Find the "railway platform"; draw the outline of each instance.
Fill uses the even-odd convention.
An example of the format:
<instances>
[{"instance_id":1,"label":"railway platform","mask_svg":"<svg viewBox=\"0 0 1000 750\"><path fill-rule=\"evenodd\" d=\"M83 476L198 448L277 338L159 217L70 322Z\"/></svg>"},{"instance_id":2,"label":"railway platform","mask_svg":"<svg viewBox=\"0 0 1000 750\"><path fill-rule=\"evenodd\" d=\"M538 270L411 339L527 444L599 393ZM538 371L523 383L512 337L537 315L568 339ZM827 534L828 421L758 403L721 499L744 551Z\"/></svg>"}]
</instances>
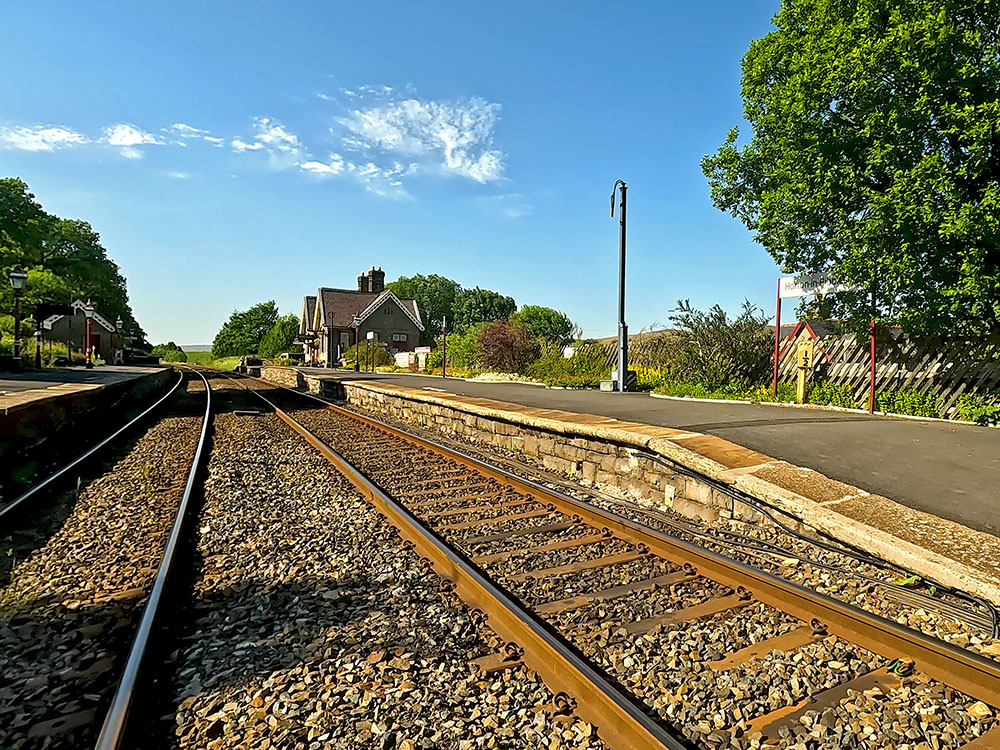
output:
<instances>
[{"instance_id":1,"label":"railway platform","mask_svg":"<svg viewBox=\"0 0 1000 750\"><path fill-rule=\"evenodd\" d=\"M616 430L637 447L654 440L666 445L666 453L679 452L691 467L710 463L726 481L749 489L761 497L778 497L810 526L820 524L833 535L892 558L912 570L926 564L925 576L950 568L977 578L995 593L1000 579L1000 483L1000 430L952 423L880 417L817 409L656 399L644 393L623 394L549 389L522 384L486 383L400 374L369 374L298 368L305 377L360 385L419 401L434 401L470 414L493 415L528 426L541 422L558 431Z\"/></svg>"},{"instance_id":2,"label":"railway platform","mask_svg":"<svg viewBox=\"0 0 1000 750\"><path fill-rule=\"evenodd\" d=\"M148 375L163 368L142 367L117 365L91 369L79 368L58 368L41 372L3 373L0 377L0 415L5 415L28 408L33 404L73 394L96 390L114 384L125 382Z\"/></svg>"}]
</instances>

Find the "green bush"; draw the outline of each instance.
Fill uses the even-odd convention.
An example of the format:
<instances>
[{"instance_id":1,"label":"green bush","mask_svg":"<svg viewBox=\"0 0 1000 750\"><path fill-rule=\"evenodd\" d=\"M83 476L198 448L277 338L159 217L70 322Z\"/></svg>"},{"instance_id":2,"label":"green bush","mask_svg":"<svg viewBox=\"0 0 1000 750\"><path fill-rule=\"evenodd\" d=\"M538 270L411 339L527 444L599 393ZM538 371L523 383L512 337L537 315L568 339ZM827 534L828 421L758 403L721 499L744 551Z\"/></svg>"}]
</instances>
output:
<instances>
[{"instance_id":1,"label":"green bush","mask_svg":"<svg viewBox=\"0 0 1000 750\"><path fill-rule=\"evenodd\" d=\"M958 401L959 414L962 419L986 426L1000 424L1000 395L987 394L977 395L963 394Z\"/></svg>"},{"instance_id":2,"label":"green bush","mask_svg":"<svg viewBox=\"0 0 1000 750\"><path fill-rule=\"evenodd\" d=\"M884 412L905 415L929 417L936 417L940 414L941 404L940 399L932 394L922 394L912 391L903 391L893 390L876 394L876 410Z\"/></svg>"},{"instance_id":3,"label":"green bush","mask_svg":"<svg viewBox=\"0 0 1000 750\"><path fill-rule=\"evenodd\" d=\"M546 378L544 382L547 386L554 387L574 389L600 388L600 382L603 378L599 376L589 375L557 374Z\"/></svg>"},{"instance_id":4,"label":"green bush","mask_svg":"<svg viewBox=\"0 0 1000 750\"><path fill-rule=\"evenodd\" d=\"M542 345L540 356L526 368L526 374L549 385L564 387L599 387L600 381L610 378L610 368L605 363L604 349L599 344L582 344L577 346L572 356L568 358L564 356L562 346L547 343Z\"/></svg>"},{"instance_id":5,"label":"green bush","mask_svg":"<svg viewBox=\"0 0 1000 750\"><path fill-rule=\"evenodd\" d=\"M777 396L772 392L771 384L757 384L753 385L734 383L710 389L701 383L686 381L667 381L654 388L652 392L662 395L693 398L730 400L744 400L754 402L787 401L794 401L795 395L794 385L786 384L779 384Z\"/></svg>"},{"instance_id":6,"label":"green bush","mask_svg":"<svg viewBox=\"0 0 1000 750\"><path fill-rule=\"evenodd\" d=\"M360 351L362 368L371 362L372 353L374 354L376 367L381 367L393 365L395 361L394 357L388 350L384 343L370 344L366 341L362 341L359 346ZM349 363L352 369L356 357L355 348L351 347L344 353L344 359Z\"/></svg>"},{"instance_id":7,"label":"green bush","mask_svg":"<svg viewBox=\"0 0 1000 750\"><path fill-rule=\"evenodd\" d=\"M824 405L831 405L846 408L858 408L854 397L852 388L846 385L834 384L827 381L819 381L812 384L807 393L807 400L809 404Z\"/></svg>"}]
</instances>

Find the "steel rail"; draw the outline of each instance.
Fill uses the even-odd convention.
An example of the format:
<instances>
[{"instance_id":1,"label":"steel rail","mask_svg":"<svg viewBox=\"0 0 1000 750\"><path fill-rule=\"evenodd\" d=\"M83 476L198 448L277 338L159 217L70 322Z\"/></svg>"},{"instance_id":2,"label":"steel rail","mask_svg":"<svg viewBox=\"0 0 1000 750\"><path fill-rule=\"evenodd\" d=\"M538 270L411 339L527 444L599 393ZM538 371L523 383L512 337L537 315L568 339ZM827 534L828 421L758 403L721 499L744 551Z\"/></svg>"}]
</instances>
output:
<instances>
[{"instance_id":1,"label":"steel rail","mask_svg":"<svg viewBox=\"0 0 1000 750\"><path fill-rule=\"evenodd\" d=\"M78 457L49 476L45 479L28 490L0 510L0 522L12 515L13 511L23 503L51 484L137 423L168 399L177 389L183 380L183 374L178 372L178 380L166 394L134 418L97 444L92 447Z\"/></svg>"},{"instance_id":2,"label":"steel rail","mask_svg":"<svg viewBox=\"0 0 1000 750\"><path fill-rule=\"evenodd\" d=\"M656 554L678 565L690 562L703 575L733 589L741 587L749 591L755 599L808 623L817 618L830 633L887 658L905 657L912 660L916 669L953 688L994 707L1000 707L1000 664L851 605L654 529L643 526L626 518L555 491L541 484L515 475L448 446L438 444L406 430L345 409L317 396L267 382L268 387L275 387L318 402L333 412L382 430L393 436L446 456L461 465L488 477L513 485L518 492L533 494L541 503L549 502L566 515L577 515L590 526L610 529L615 535L637 544L645 544Z\"/></svg>"},{"instance_id":3,"label":"steel rail","mask_svg":"<svg viewBox=\"0 0 1000 750\"><path fill-rule=\"evenodd\" d=\"M139 673L177 549L179 545L191 497L200 465L211 419L211 387L204 375L194 370L205 384L206 402L202 429L185 488L154 582L150 595L145 605L140 623L130 649L127 661L95 746L97 750L118 750L123 739L129 712L135 695Z\"/></svg>"},{"instance_id":4,"label":"steel rail","mask_svg":"<svg viewBox=\"0 0 1000 750\"><path fill-rule=\"evenodd\" d=\"M479 569L423 525L411 511L384 492L360 471L313 433L256 390L247 389L271 407L279 417L331 462L372 505L377 508L398 531L401 537L412 544L414 551L430 560L437 573L454 584L456 593L468 604L486 613L488 625L502 638L523 648L522 660L544 680L554 693L564 692L580 700L573 712L597 727L599 735L612 747L624 749L683 750L688 747L647 715L641 706L614 685L562 639L481 573Z\"/></svg>"}]
</instances>

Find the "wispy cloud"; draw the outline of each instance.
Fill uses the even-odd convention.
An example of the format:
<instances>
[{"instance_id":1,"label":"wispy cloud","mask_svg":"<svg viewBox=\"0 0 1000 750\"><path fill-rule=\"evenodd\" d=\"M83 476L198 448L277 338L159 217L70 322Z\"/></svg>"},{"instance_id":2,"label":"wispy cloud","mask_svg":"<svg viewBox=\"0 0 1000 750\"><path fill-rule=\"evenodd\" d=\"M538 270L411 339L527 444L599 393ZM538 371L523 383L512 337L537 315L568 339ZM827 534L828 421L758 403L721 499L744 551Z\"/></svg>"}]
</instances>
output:
<instances>
[{"instance_id":1,"label":"wispy cloud","mask_svg":"<svg viewBox=\"0 0 1000 750\"><path fill-rule=\"evenodd\" d=\"M482 200L481 204L489 214L498 214L509 219L517 219L532 215L533 207L521 193L508 193L489 197Z\"/></svg>"},{"instance_id":2,"label":"wispy cloud","mask_svg":"<svg viewBox=\"0 0 1000 750\"><path fill-rule=\"evenodd\" d=\"M147 145L163 145L165 141L153 134L141 130L131 123L118 123L104 129L104 139L107 144L119 148L122 155L131 159L138 159L144 157L144 152L137 147Z\"/></svg>"},{"instance_id":3,"label":"wispy cloud","mask_svg":"<svg viewBox=\"0 0 1000 750\"><path fill-rule=\"evenodd\" d=\"M375 104L369 107L352 109L346 116L337 118L336 123L344 129L343 144L348 149L418 162L424 170L468 178L480 183L496 182L503 178L504 166L502 152L494 146L494 129L500 113L500 105L478 97L449 102L411 98Z\"/></svg>"},{"instance_id":4,"label":"wispy cloud","mask_svg":"<svg viewBox=\"0 0 1000 750\"><path fill-rule=\"evenodd\" d=\"M48 151L85 144L89 141L85 136L69 128L60 126L35 125L36 126L0 127L0 148L12 150L37 151Z\"/></svg>"},{"instance_id":5,"label":"wispy cloud","mask_svg":"<svg viewBox=\"0 0 1000 750\"><path fill-rule=\"evenodd\" d=\"M190 178L190 174L186 172L178 171L171 171L166 173L167 176L173 179L186 179Z\"/></svg>"},{"instance_id":6,"label":"wispy cloud","mask_svg":"<svg viewBox=\"0 0 1000 750\"><path fill-rule=\"evenodd\" d=\"M253 124L254 133L250 139L235 138L231 140L230 145L235 152L260 151L267 154L271 165L277 168L293 166L301 162L307 155L298 137L281 123L269 117L255 117Z\"/></svg>"},{"instance_id":7,"label":"wispy cloud","mask_svg":"<svg viewBox=\"0 0 1000 750\"><path fill-rule=\"evenodd\" d=\"M334 153L329 155L329 162L323 162L312 160L304 162L299 165L302 170L322 176L333 176L344 172L346 167L345 160L338 154Z\"/></svg>"}]
</instances>

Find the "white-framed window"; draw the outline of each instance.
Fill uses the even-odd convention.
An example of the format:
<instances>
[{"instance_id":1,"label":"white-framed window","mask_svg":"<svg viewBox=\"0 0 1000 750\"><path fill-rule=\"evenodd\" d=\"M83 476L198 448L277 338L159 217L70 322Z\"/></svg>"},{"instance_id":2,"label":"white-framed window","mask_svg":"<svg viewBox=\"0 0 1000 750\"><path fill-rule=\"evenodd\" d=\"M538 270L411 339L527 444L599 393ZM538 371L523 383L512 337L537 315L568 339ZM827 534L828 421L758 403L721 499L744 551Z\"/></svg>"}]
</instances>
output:
<instances>
[{"instance_id":1,"label":"white-framed window","mask_svg":"<svg viewBox=\"0 0 1000 750\"><path fill-rule=\"evenodd\" d=\"M385 311L384 309L385 314L389 315L393 314L393 304L392 306L391 304L386 306Z\"/></svg>"},{"instance_id":2,"label":"white-framed window","mask_svg":"<svg viewBox=\"0 0 1000 750\"><path fill-rule=\"evenodd\" d=\"M392 333L392 342L397 343L407 343L407 333Z\"/></svg>"}]
</instances>

